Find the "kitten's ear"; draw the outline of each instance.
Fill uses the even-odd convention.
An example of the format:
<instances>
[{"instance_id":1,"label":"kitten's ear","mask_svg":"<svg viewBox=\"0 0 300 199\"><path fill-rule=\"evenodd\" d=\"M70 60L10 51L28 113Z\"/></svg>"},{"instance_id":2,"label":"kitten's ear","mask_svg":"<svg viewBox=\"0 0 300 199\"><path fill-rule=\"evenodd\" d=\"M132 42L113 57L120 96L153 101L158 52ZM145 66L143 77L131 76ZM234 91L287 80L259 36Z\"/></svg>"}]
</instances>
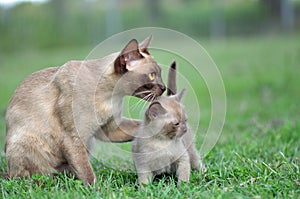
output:
<instances>
[{"instance_id":1,"label":"kitten's ear","mask_svg":"<svg viewBox=\"0 0 300 199\"><path fill-rule=\"evenodd\" d=\"M183 89L181 89L183 90L179 93L175 95L175 99L179 102L180 102L186 90L185 88Z\"/></svg>"},{"instance_id":2,"label":"kitten's ear","mask_svg":"<svg viewBox=\"0 0 300 199\"><path fill-rule=\"evenodd\" d=\"M159 102L153 102L149 107L146 112L146 114L148 117L148 118L152 120L157 118L160 115L162 115L166 113L166 111Z\"/></svg>"},{"instance_id":3,"label":"kitten's ear","mask_svg":"<svg viewBox=\"0 0 300 199\"><path fill-rule=\"evenodd\" d=\"M169 69L168 77L168 81L167 96L174 95L177 93L176 78L176 61L173 61Z\"/></svg>"},{"instance_id":4,"label":"kitten's ear","mask_svg":"<svg viewBox=\"0 0 300 199\"><path fill-rule=\"evenodd\" d=\"M149 55L150 54L148 50L148 47L152 39L152 35L151 35L149 36L145 39L145 40L140 43L139 47L140 51L145 53Z\"/></svg>"},{"instance_id":5,"label":"kitten's ear","mask_svg":"<svg viewBox=\"0 0 300 199\"><path fill-rule=\"evenodd\" d=\"M143 57L139 52L137 39L132 39L124 48L121 52L117 58L114 63L114 68L116 73L119 74L123 74L129 70L131 70L135 60L138 60L143 58Z\"/></svg>"}]
</instances>

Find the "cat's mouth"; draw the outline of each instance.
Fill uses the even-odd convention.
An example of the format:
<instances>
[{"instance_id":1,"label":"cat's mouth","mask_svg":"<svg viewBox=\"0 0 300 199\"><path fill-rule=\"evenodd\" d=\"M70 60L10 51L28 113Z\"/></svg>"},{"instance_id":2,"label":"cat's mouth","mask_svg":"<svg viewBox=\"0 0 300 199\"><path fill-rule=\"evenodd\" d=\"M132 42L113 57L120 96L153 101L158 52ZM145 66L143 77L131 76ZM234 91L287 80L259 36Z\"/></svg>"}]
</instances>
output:
<instances>
[{"instance_id":1,"label":"cat's mouth","mask_svg":"<svg viewBox=\"0 0 300 199\"><path fill-rule=\"evenodd\" d=\"M166 89L164 85L144 85L136 90L133 94L133 96L143 99L147 101L152 101L156 99L157 99L158 96L161 96Z\"/></svg>"},{"instance_id":2,"label":"cat's mouth","mask_svg":"<svg viewBox=\"0 0 300 199\"><path fill-rule=\"evenodd\" d=\"M143 99L147 101L151 101L150 102L156 99L158 96L156 95L151 91L147 90L143 91L138 91L138 90L134 92L133 95L133 96Z\"/></svg>"}]
</instances>

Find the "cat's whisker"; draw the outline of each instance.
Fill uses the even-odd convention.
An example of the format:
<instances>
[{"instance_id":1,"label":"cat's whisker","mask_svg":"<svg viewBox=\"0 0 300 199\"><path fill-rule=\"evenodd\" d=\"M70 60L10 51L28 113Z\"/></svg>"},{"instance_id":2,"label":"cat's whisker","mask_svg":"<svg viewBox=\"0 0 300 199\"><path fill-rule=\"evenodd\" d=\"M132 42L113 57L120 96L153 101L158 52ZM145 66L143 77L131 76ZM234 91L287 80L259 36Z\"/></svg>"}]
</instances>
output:
<instances>
[{"instance_id":1,"label":"cat's whisker","mask_svg":"<svg viewBox=\"0 0 300 199\"><path fill-rule=\"evenodd\" d=\"M148 101L152 95L152 93L150 93L150 94L146 96L143 98L144 100Z\"/></svg>"},{"instance_id":2,"label":"cat's whisker","mask_svg":"<svg viewBox=\"0 0 300 199\"><path fill-rule=\"evenodd\" d=\"M153 101L157 99L157 96L153 95L152 99L150 100Z\"/></svg>"},{"instance_id":3,"label":"cat's whisker","mask_svg":"<svg viewBox=\"0 0 300 199\"><path fill-rule=\"evenodd\" d=\"M144 100L148 101L153 101L153 97L154 99L155 97L151 92L151 94L146 97L148 98ZM145 103L141 109L139 115L143 115L142 114L147 103Z\"/></svg>"},{"instance_id":4,"label":"cat's whisker","mask_svg":"<svg viewBox=\"0 0 300 199\"><path fill-rule=\"evenodd\" d=\"M145 101L152 101L153 95L151 92L150 94L144 97L143 99L145 99ZM139 116L140 114L141 116L143 112L145 107L147 104L146 102L145 102L141 109L140 110Z\"/></svg>"},{"instance_id":5,"label":"cat's whisker","mask_svg":"<svg viewBox=\"0 0 300 199\"><path fill-rule=\"evenodd\" d=\"M129 108L130 110L134 110L137 109L137 108L142 102L143 101L145 100L141 99L139 101L135 103L131 106Z\"/></svg>"},{"instance_id":6,"label":"cat's whisker","mask_svg":"<svg viewBox=\"0 0 300 199\"><path fill-rule=\"evenodd\" d=\"M149 96L151 96L152 93L149 91L150 93L141 99L136 103L131 106L130 109L133 110L134 110L138 107L146 100L147 100ZM141 91L144 92L146 93L146 91Z\"/></svg>"},{"instance_id":7,"label":"cat's whisker","mask_svg":"<svg viewBox=\"0 0 300 199\"><path fill-rule=\"evenodd\" d=\"M135 93L135 95L139 95L149 93L151 93L151 91L145 90L147 91L142 91Z\"/></svg>"},{"instance_id":8,"label":"cat's whisker","mask_svg":"<svg viewBox=\"0 0 300 199\"><path fill-rule=\"evenodd\" d=\"M145 96L145 97L141 99L136 103L131 106L130 109L134 110L144 101L147 96L151 94L151 91L145 90L147 91L141 91L134 94L136 95L147 94L149 94Z\"/></svg>"},{"instance_id":9,"label":"cat's whisker","mask_svg":"<svg viewBox=\"0 0 300 199\"><path fill-rule=\"evenodd\" d=\"M152 95L151 91L150 93L143 98L146 102Z\"/></svg>"},{"instance_id":10,"label":"cat's whisker","mask_svg":"<svg viewBox=\"0 0 300 199\"><path fill-rule=\"evenodd\" d=\"M130 109L135 110L145 99L148 95L151 95L149 94L144 97L145 98L139 99L139 101L131 106ZM145 90L144 92L146 93Z\"/></svg>"}]
</instances>

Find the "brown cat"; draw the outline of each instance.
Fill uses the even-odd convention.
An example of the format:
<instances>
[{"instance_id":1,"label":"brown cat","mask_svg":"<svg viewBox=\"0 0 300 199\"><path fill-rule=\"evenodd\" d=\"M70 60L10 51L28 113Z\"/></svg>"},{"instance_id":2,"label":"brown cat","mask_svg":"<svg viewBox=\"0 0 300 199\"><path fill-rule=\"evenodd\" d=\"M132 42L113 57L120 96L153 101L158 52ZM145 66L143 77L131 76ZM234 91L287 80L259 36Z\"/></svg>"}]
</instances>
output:
<instances>
[{"instance_id":1,"label":"brown cat","mask_svg":"<svg viewBox=\"0 0 300 199\"><path fill-rule=\"evenodd\" d=\"M201 169L204 173L205 168L195 147L193 135L187 124L187 116L184 107L180 101L185 91L184 88L179 94L166 97L162 96L152 102L151 103L145 113L144 120L137 135L132 144L132 150L134 163L137 171L140 184L148 184L156 174L160 174L165 172L170 173L177 173L179 183L182 181L189 181L190 173L190 168L197 170ZM175 71L176 65L175 61L171 66L169 74L168 95L175 94L176 92L176 78Z\"/></svg>"},{"instance_id":2,"label":"brown cat","mask_svg":"<svg viewBox=\"0 0 300 199\"><path fill-rule=\"evenodd\" d=\"M50 174L64 170L70 171L85 183L94 184L96 179L92 168L89 162L88 151L92 146L94 137L103 141L120 142L131 141L139 126L141 121L127 119L121 117L122 105L122 99L126 94L146 99L153 99L162 94L165 88L161 78L161 69L149 53L147 49L151 39L151 35L139 45L135 39L131 40L120 53L112 54L100 59L83 61L70 61L59 67L48 68L32 74L17 88L10 102L6 115L6 139L5 148L8 167L8 173L10 177L30 176L35 173Z\"/></svg>"}]
</instances>

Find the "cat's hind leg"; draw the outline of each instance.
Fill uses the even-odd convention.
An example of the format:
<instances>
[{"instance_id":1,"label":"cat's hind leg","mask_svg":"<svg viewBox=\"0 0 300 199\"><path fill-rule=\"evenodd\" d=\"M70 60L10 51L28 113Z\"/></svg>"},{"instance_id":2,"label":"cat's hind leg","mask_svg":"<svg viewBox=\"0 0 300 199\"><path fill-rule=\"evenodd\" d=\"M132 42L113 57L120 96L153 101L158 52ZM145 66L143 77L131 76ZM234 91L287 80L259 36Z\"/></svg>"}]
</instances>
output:
<instances>
[{"instance_id":1,"label":"cat's hind leg","mask_svg":"<svg viewBox=\"0 0 300 199\"><path fill-rule=\"evenodd\" d=\"M63 153L67 161L68 167L72 169L78 178L83 181L84 184L89 184L94 185L96 182L96 177L94 173L91 165L89 161L88 153L84 145L79 137L71 136L65 136L63 142Z\"/></svg>"},{"instance_id":2,"label":"cat's hind leg","mask_svg":"<svg viewBox=\"0 0 300 199\"><path fill-rule=\"evenodd\" d=\"M8 170L9 177L29 177L34 174L49 174L53 172L50 162L49 157L47 157L46 152L39 147L40 141L38 138L29 136L23 136L20 138L12 136L6 144L6 155ZM45 145L44 148L48 148Z\"/></svg>"},{"instance_id":3,"label":"cat's hind leg","mask_svg":"<svg viewBox=\"0 0 300 199\"><path fill-rule=\"evenodd\" d=\"M152 182L153 176L152 172L150 171L146 172L138 172L138 176L139 184L141 185L145 184L146 185Z\"/></svg>"}]
</instances>

